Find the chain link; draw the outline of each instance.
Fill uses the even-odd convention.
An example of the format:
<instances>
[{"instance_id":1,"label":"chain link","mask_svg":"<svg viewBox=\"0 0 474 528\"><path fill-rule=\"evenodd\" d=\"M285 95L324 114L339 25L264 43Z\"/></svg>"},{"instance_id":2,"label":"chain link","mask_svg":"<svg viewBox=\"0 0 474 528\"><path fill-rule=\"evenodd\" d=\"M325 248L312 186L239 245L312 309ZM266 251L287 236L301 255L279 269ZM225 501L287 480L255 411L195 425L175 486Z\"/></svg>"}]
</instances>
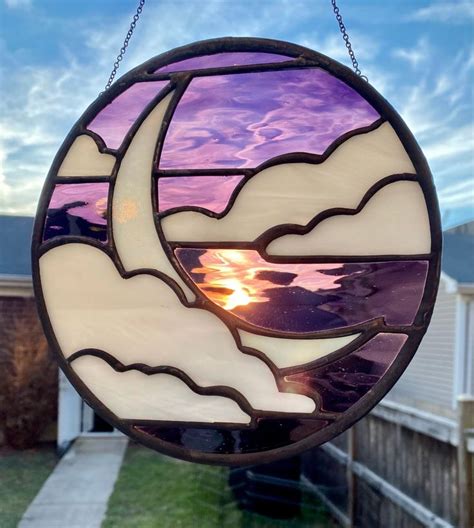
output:
<instances>
[{"instance_id":1,"label":"chain link","mask_svg":"<svg viewBox=\"0 0 474 528\"><path fill-rule=\"evenodd\" d=\"M119 53L117 56L108 80L103 91L100 95L109 89L113 82L125 54L134 30L142 12L146 0L139 0L139 4L123 43ZM331 0L332 7L341 33L355 72L359 76L364 80L368 82L367 76L363 75L361 71L350 41L348 34L341 15L339 7L337 5L336 0Z\"/></svg>"},{"instance_id":2,"label":"chain link","mask_svg":"<svg viewBox=\"0 0 474 528\"><path fill-rule=\"evenodd\" d=\"M351 44L349 40L349 36L345 27L340 10L336 3L336 0L331 0L332 5L335 16L339 26L340 31L342 35L350 58L352 62L353 68L356 74L364 80L368 82L367 76L363 75L361 71L357 60Z\"/></svg>"},{"instance_id":3,"label":"chain link","mask_svg":"<svg viewBox=\"0 0 474 528\"><path fill-rule=\"evenodd\" d=\"M100 95L109 89L113 82L122 60L129 44L129 42L133 34L134 30L142 12L145 0L139 0L139 4L137 8L136 12L133 18L119 53L116 58L111 73L103 91Z\"/></svg>"}]
</instances>

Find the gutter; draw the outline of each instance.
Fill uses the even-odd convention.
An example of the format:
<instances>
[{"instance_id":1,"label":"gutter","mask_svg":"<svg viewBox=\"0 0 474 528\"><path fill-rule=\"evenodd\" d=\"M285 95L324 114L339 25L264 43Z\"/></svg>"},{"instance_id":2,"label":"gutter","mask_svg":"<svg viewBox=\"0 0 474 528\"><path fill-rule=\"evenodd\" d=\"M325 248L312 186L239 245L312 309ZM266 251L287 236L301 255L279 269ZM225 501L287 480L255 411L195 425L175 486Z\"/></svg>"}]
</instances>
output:
<instances>
[{"instance_id":1,"label":"gutter","mask_svg":"<svg viewBox=\"0 0 474 528\"><path fill-rule=\"evenodd\" d=\"M4 274L0 276L0 297L25 297L29 298L34 296L32 281L32 277L28 275L22 275Z\"/></svg>"},{"instance_id":2,"label":"gutter","mask_svg":"<svg viewBox=\"0 0 474 528\"><path fill-rule=\"evenodd\" d=\"M458 289L459 293L469 295L474 295L474 283L460 283L462 284L458 284Z\"/></svg>"}]
</instances>

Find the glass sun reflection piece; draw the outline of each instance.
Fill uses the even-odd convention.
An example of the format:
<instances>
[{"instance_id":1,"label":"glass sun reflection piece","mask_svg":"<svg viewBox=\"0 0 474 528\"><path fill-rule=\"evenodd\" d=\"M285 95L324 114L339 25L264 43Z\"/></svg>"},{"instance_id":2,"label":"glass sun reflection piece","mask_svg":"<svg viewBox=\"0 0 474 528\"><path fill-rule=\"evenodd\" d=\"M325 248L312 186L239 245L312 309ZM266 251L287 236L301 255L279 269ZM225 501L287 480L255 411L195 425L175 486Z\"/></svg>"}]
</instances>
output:
<instances>
[{"instance_id":1,"label":"glass sun reflection piece","mask_svg":"<svg viewBox=\"0 0 474 528\"><path fill-rule=\"evenodd\" d=\"M414 354L431 316L439 277L440 224L432 178L422 153L398 115L371 86L334 61L305 48L277 41L226 38L198 43L158 56L125 75L94 103L74 127L51 168L42 194L33 240L34 274L45 331L66 375L93 408L118 429L157 451L185 459L232 465L267 462L325 442L361 418L393 385Z\"/></svg>"}]
</instances>

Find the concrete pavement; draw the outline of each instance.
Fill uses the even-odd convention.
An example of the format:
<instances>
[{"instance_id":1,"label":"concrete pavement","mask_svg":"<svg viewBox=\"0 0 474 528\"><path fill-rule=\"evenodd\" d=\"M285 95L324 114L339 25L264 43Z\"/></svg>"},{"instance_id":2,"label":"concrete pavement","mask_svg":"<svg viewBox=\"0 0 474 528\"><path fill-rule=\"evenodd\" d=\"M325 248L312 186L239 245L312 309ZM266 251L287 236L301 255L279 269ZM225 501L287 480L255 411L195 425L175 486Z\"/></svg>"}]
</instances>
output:
<instances>
[{"instance_id":1,"label":"concrete pavement","mask_svg":"<svg viewBox=\"0 0 474 528\"><path fill-rule=\"evenodd\" d=\"M60 461L24 514L18 528L100 528L101 524L106 512L108 500L112 492L123 458L128 441L126 437L80 437Z\"/></svg>"}]
</instances>

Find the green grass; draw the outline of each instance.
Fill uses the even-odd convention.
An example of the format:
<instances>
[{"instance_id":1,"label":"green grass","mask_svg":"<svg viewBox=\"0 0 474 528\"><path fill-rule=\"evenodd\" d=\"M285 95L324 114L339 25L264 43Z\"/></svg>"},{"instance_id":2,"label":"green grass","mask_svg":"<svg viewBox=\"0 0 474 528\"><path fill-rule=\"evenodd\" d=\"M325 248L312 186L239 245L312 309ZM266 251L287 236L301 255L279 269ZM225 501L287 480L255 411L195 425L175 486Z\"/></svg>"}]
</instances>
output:
<instances>
[{"instance_id":1,"label":"green grass","mask_svg":"<svg viewBox=\"0 0 474 528\"><path fill-rule=\"evenodd\" d=\"M6 450L0 450L0 528L15 528L20 520L22 515L41 487L43 483L49 475L57 462L54 446L50 445L24 451Z\"/></svg>"},{"instance_id":2,"label":"green grass","mask_svg":"<svg viewBox=\"0 0 474 528\"><path fill-rule=\"evenodd\" d=\"M206 466L178 461L132 444L128 449L113 493L110 499L107 514L102 528L274 528L324 528L334 526L316 499L307 497L303 502L302 514L297 518L285 521L277 520L240 510L227 484L228 470L220 467Z\"/></svg>"}]
</instances>

